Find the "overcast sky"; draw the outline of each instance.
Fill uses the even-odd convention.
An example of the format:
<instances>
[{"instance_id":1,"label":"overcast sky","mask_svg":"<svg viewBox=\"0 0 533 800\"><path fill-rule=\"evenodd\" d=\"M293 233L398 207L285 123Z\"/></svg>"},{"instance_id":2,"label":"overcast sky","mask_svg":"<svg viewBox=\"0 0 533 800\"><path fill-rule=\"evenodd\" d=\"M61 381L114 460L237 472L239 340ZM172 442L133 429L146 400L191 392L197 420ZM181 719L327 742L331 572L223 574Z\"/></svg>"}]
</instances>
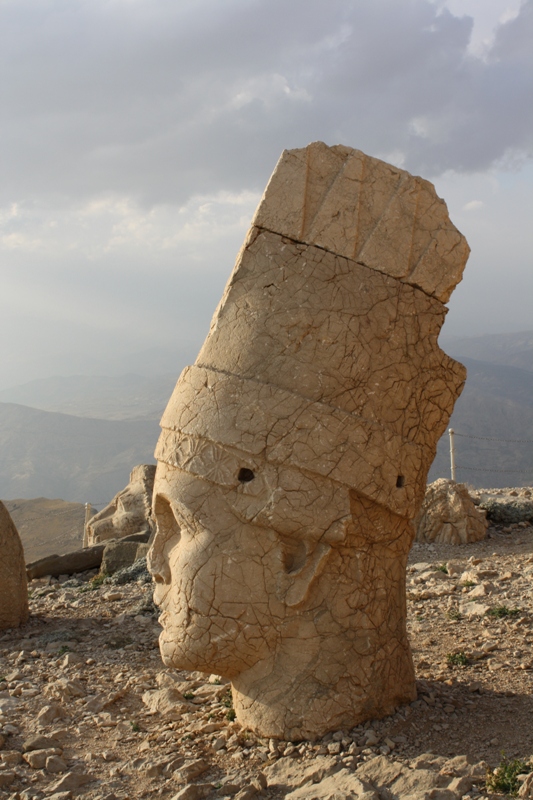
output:
<instances>
[{"instance_id":1,"label":"overcast sky","mask_svg":"<svg viewBox=\"0 0 533 800\"><path fill-rule=\"evenodd\" d=\"M447 202L453 222L467 237L473 251L463 281L451 300L445 335L469 335L532 329L533 270L532 266L533 0L111 0L0 0L1 150L0 203L0 352L3 386L60 372L121 371L125 354L148 348L172 348L194 354L200 345L259 198L282 150L319 140L350 145L430 179Z\"/></svg>"}]
</instances>

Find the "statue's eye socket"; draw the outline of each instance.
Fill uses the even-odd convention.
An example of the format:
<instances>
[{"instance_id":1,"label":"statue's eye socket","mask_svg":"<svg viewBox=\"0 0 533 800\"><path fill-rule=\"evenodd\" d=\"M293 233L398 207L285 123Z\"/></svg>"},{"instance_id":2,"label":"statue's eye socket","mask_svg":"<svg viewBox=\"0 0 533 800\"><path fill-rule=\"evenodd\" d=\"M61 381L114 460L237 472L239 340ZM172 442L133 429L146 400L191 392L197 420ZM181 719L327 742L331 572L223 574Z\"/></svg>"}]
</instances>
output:
<instances>
[{"instance_id":1,"label":"statue's eye socket","mask_svg":"<svg viewBox=\"0 0 533 800\"><path fill-rule=\"evenodd\" d=\"M242 483L246 483L252 481L255 477L254 473L251 469L247 468L240 468L238 475L238 480Z\"/></svg>"}]
</instances>

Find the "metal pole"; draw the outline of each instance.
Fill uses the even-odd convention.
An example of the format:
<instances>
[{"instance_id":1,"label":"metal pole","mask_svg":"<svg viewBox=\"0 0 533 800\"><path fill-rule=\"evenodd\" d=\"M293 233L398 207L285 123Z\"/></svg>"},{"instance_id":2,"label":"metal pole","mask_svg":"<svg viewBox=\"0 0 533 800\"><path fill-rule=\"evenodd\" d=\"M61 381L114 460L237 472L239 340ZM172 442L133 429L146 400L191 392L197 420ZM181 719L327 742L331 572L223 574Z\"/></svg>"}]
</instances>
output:
<instances>
[{"instance_id":1,"label":"metal pole","mask_svg":"<svg viewBox=\"0 0 533 800\"><path fill-rule=\"evenodd\" d=\"M88 546L88 523L91 517L91 505L87 502L85 505L85 519L84 523L83 546L84 548Z\"/></svg>"},{"instance_id":2,"label":"metal pole","mask_svg":"<svg viewBox=\"0 0 533 800\"><path fill-rule=\"evenodd\" d=\"M451 477L452 481L456 481L455 451L454 444L454 431L451 427L449 430L450 448L450 459Z\"/></svg>"}]
</instances>

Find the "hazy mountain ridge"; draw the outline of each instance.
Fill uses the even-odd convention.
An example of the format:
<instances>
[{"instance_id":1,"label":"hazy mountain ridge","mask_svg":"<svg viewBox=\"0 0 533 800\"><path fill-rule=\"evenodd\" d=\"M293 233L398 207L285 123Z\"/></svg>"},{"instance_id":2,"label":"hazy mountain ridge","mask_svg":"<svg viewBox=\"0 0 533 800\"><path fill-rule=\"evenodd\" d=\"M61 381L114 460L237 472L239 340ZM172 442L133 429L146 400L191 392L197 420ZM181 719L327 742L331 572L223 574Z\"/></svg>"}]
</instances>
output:
<instances>
[{"instance_id":1,"label":"hazy mountain ridge","mask_svg":"<svg viewBox=\"0 0 533 800\"><path fill-rule=\"evenodd\" d=\"M159 432L158 421L148 419L132 420L108 420L85 418L34 409L20 405L0 403L0 498L60 497L65 500L98 504L106 502L127 484L132 466L142 463L154 463L153 453Z\"/></svg>"},{"instance_id":2,"label":"hazy mountain ridge","mask_svg":"<svg viewBox=\"0 0 533 800\"><path fill-rule=\"evenodd\" d=\"M31 358L22 361L18 358L6 359L0 378L0 390L5 391L38 380L47 380L52 376L87 376L91 377L106 376L113 377L131 374L154 378L164 375L174 375L176 380L184 367L194 362L202 340L194 343L182 342L172 347L153 347L129 353L106 351L105 346L91 354L79 351L51 352L47 357Z\"/></svg>"},{"instance_id":3,"label":"hazy mountain ridge","mask_svg":"<svg viewBox=\"0 0 533 800\"><path fill-rule=\"evenodd\" d=\"M533 330L518 333L498 334L489 334L473 337L456 337L444 338L440 344L443 350L458 360L465 358L516 367L524 370L533 371Z\"/></svg>"},{"instance_id":4,"label":"hazy mountain ridge","mask_svg":"<svg viewBox=\"0 0 533 800\"><path fill-rule=\"evenodd\" d=\"M141 419L150 419L159 420L176 382L178 375L173 373L151 377L129 373L117 376L98 376L86 375L56 376L32 381L0 391L0 403L13 403L43 410L83 417L112 420Z\"/></svg>"},{"instance_id":5,"label":"hazy mountain ridge","mask_svg":"<svg viewBox=\"0 0 533 800\"><path fill-rule=\"evenodd\" d=\"M456 449L457 479L477 486L500 487L533 484L533 445L528 442L533 442L533 373L514 367L462 358L468 372L465 388L455 407L449 426L456 431L455 445ZM439 442L437 455L429 473L428 482L440 477L450 477L449 435L447 431ZM492 441L493 439L516 440L512 441Z\"/></svg>"},{"instance_id":6,"label":"hazy mountain ridge","mask_svg":"<svg viewBox=\"0 0 533 800\"><path fill-rule=\"evenodd\" d=\"M159 431L158 422L179 374L178 368L175 374L103 376L82 376L53 377L34 381L0 392L0 401L16 398L29 404L47 406L49 411L10 402L0 402L0 498L60 497L68 501L104 503L127 484L131 469L138 463L154 463L153 454ZM533 484L533 446L525 442L495 442L465 437L472 436L502 439L533 440L533 371L513 366L512 362L528 363L528 353L533 357L533 332L447 340L441 344L443 349L466 365L468 374L466 386L456 405L450 424L456 431L458 479L479 486L511 486ZM441 440L428 480L450 476L448 433ZM466 355L466 350L484 354L488 360L478 360ZM167 363L173 358L167 353L163 360ZM461 467L476 467L479 471L466 470Z\"/></svg>"}]
</instances>

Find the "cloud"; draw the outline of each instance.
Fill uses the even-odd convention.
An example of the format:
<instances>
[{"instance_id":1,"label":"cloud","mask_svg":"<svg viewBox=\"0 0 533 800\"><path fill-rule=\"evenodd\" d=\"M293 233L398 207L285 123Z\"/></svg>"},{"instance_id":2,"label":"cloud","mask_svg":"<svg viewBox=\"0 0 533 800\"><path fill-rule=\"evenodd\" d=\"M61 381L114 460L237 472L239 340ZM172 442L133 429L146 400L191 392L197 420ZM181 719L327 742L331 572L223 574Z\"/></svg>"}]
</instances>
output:
<instances>
[{"instance_id":1,"label":"cloud","mask_svg":"<svg viewBox=\"0 0 533 800\"><path fill-rule=\"evenodd\" d=\"M524 204L525 190L513 188L497 206L491 206L490 181L478 184L474 177L508 169L520 174L531 151L533 126L531 102L533 0L472 0L223 0L0 0L0 74L2 78L0 146L3 156L0 183L0 322L5 358L23 366L27 354L40 363L63 348L78 354L125 353L129 348L183 342L200 344L262 190L282 150L320 139L330 144L343 142L441 183L452 217L484 256L468 268L492 292L494 315L470 313L475 286L458 296L466 324L491 325L502 303L499 269L506 241L513 240L513 270L524 270L526 243L517 233L515 199ZM529 317L525 292L521 293L522 310L508 314L513 324Z\"/></svg>"},{"instance_id":2,"label":"cloud","mask_svg":"<svg viewBox=\"0 0 533 800\"><path fill-rule=\"evenodd\" d=\"M486 61L468 55L473 22L426 0L365 2L358 0L227 0L192 0L176 3L171 0L5 0L0 6L0 56L5 82L2 109L2 151L10 153L0 188L5 203L36 195L88 196L105 192L132 196L147 204L184 203L192 194L261 189L283 147L302 146L314 139L351 144L378 156L396 152L407 168L432 176L451 168L464 171L485 169L504 157L530 152L532 121L527 98L531 88L531 24L533 0L524 3L517 17L499 26Z\"/></svg>"},{"instance_id":3,"label":"cloud","mask_svg":"<svg viewBox=\"0 0 533 800\"><path fill-rule=\"evenodd\" d=\"M481 208L485 205L483 201L479 200L472 200L467 203L463 206L463 210L466 211L473 211Z\"/></svg>"}]
</instances>

